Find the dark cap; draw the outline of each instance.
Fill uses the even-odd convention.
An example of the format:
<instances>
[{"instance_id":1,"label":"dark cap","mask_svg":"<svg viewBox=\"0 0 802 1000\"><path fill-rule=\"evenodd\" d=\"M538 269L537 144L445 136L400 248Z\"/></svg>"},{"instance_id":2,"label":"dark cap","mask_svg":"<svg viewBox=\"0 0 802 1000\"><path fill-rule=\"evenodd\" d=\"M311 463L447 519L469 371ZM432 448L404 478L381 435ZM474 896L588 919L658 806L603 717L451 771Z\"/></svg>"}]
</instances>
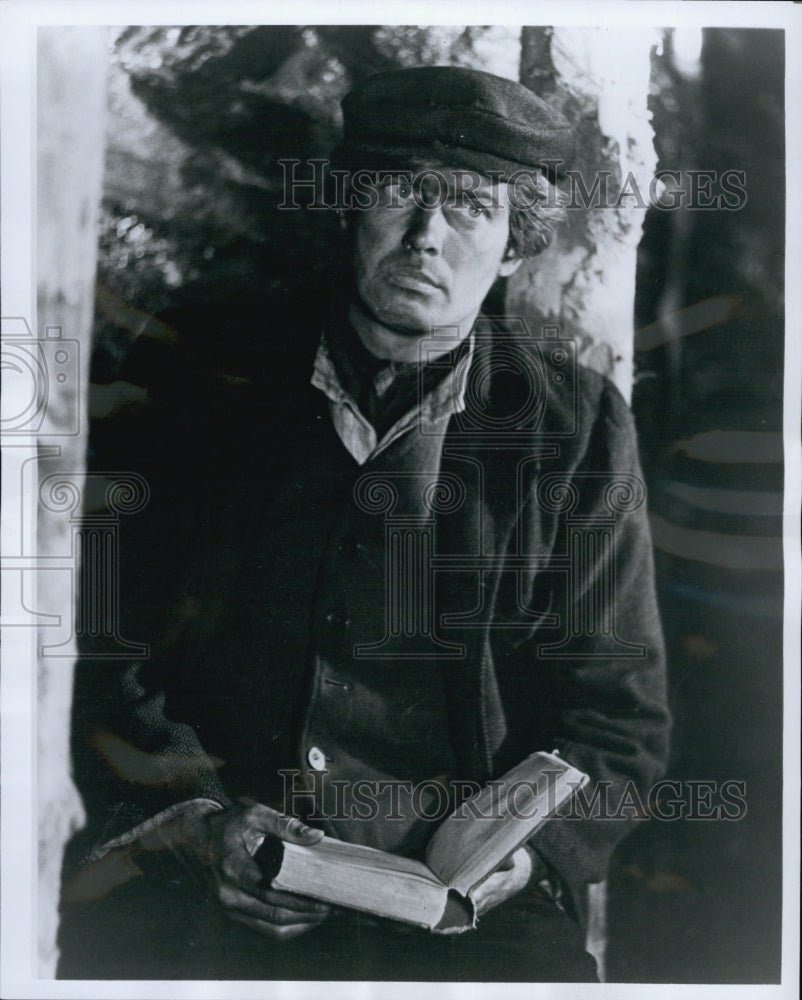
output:
<instances>
[{"instance_id":1,"label":"dark cap","mask_svg":"<svg viewBox=\"0 0 802 1000\"><path fill-rule=\"evenodd\" d=\"M426 157L485 173L498 170L506 178L518 170L547 169L548 174L555 172L544 161L562 161L559 173L564 172L573 152L573 134L567 121L525 86L508 79L468 68L431 66L385 72L360 82L343 100L344 139L339 156L355 166L361 156Z\"/></svg>"}]
</instances>

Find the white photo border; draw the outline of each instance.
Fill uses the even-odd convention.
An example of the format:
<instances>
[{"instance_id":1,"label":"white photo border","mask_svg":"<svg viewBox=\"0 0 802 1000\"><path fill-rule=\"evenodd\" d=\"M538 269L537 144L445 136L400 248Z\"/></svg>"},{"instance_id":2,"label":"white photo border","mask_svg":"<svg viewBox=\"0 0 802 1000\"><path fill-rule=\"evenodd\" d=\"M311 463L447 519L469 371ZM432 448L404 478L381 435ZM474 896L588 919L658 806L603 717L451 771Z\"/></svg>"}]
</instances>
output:
<instances>
[{"instance_id":1,"label":"white photo border","mask_svg":"<svg viewBox=\"0 0 802 1000\"><path fill-rule=\"evenodd\" d=\"M281 24L304 23L482 24L489 15L495 24L539 23L577 25L779 27L786 31L786 119L787 163L785 399L785 509L784 516L785 590L784 650L785 662L784 714L783 941L781 986L529 985L527 995L580 998L604 991L617 998L637 996L647 989L650 996L727 997L797 996L799 948L799 886L800 608L802 601L799 519L802 504L800 430L800 376L802 372L802 249L802 189L799 166L802 161L802 120L798 103L802 87L802 64L791 55L802 50L802 7L784 3L698 3L572 2L532 3L422 2L306 2L302 8L264 0L191 0L77 0L71 3L6 0L0 6L0 99L2 103L2 316L25 316L36 330L35 224L36 220L36 30L45 25L212 24L224 23ZM264 997L267 984L256 982L127 982L49 980L36 977L36 630L6 629L3 634L2 711L2 842L0 860L2 899L0 995L24 998L155 997L238 998ZM328 983L324 988L329 998L414 997L445 1000L520 996L520 985ZM269 996L293 998L320 996L320 983L269 983ZM19 543L19 523L4 515L1 532L4 553ZM3 511L9 512L19 500L3 477Z\"/></svg>"}]
</instances>

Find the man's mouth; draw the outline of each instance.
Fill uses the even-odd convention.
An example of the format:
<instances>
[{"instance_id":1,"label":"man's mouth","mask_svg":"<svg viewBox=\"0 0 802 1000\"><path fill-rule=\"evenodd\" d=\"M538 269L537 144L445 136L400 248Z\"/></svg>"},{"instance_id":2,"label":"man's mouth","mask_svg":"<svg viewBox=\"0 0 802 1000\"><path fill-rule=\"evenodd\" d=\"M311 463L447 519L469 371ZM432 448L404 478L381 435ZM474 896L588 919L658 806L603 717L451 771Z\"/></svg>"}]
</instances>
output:
<instances>
[{"instance_id":1,"label":"man's mouth","mask_svg":"<svg viewBox=\"0 0 802 1000\"><path fill-rule=\"evenodd\" d=\"M404 267L393 269L388 276L389 280L403 288L419 292L429 293L435 290L444 290L444 285L436 278L419 269Z\"/></svg>"}]
</instances>

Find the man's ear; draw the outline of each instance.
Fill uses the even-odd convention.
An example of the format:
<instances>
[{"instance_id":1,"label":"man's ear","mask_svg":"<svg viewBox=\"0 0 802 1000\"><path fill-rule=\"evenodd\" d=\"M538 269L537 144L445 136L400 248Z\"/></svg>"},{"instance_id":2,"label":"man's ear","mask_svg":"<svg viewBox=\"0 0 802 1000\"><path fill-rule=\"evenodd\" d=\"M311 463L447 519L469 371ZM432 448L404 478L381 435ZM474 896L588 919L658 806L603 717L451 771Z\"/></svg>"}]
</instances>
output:
<instances>
[{"instance_id":1,"label":"man's ear","mask_svg":"<svg viewBox=\"0 0 802 1000\"><path fill-rule=\"evenodd\" d=\"M512 247L508 246L501 261L499 268L497 277L508 277L514 273L522 264L523 260L515 251Z\"/></svg>"}]
</instances>

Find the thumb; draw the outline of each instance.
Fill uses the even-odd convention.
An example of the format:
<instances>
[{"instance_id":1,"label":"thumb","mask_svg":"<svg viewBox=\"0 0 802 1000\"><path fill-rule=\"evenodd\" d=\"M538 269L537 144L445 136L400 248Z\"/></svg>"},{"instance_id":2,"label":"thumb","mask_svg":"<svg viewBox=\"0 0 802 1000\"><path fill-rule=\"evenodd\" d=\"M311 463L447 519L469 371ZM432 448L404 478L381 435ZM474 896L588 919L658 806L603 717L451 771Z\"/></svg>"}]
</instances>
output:
<instances>
[{"instance_id":1,"label":"thumb","mask_svg":"<svg viewBox=\"0 0 802 1000\"><path fill-rule=\"evenodd\" d=\"M248 824L248 848L252 854L258 849L265 836L269 834L288 842L304 846L310 846L319 842L323 836L323 831L309 827L297 818L284 814L262 804L255 804L246 810L245 816ZM255 845L251 851L251 845Z\"/></svg>"},{"instance_id":2,"label":"thumb","mask_svg":"<svg viewBox=\"0 0 802 1000\"><path fill-rule=\"evenodd\" d=\"M322 830L309 827L300 820L294 817L283 815L279 815L278 820L276 835L285 841L303 846L311 846L320 842L324 835Z\"/></svg>"}]
</instances>

